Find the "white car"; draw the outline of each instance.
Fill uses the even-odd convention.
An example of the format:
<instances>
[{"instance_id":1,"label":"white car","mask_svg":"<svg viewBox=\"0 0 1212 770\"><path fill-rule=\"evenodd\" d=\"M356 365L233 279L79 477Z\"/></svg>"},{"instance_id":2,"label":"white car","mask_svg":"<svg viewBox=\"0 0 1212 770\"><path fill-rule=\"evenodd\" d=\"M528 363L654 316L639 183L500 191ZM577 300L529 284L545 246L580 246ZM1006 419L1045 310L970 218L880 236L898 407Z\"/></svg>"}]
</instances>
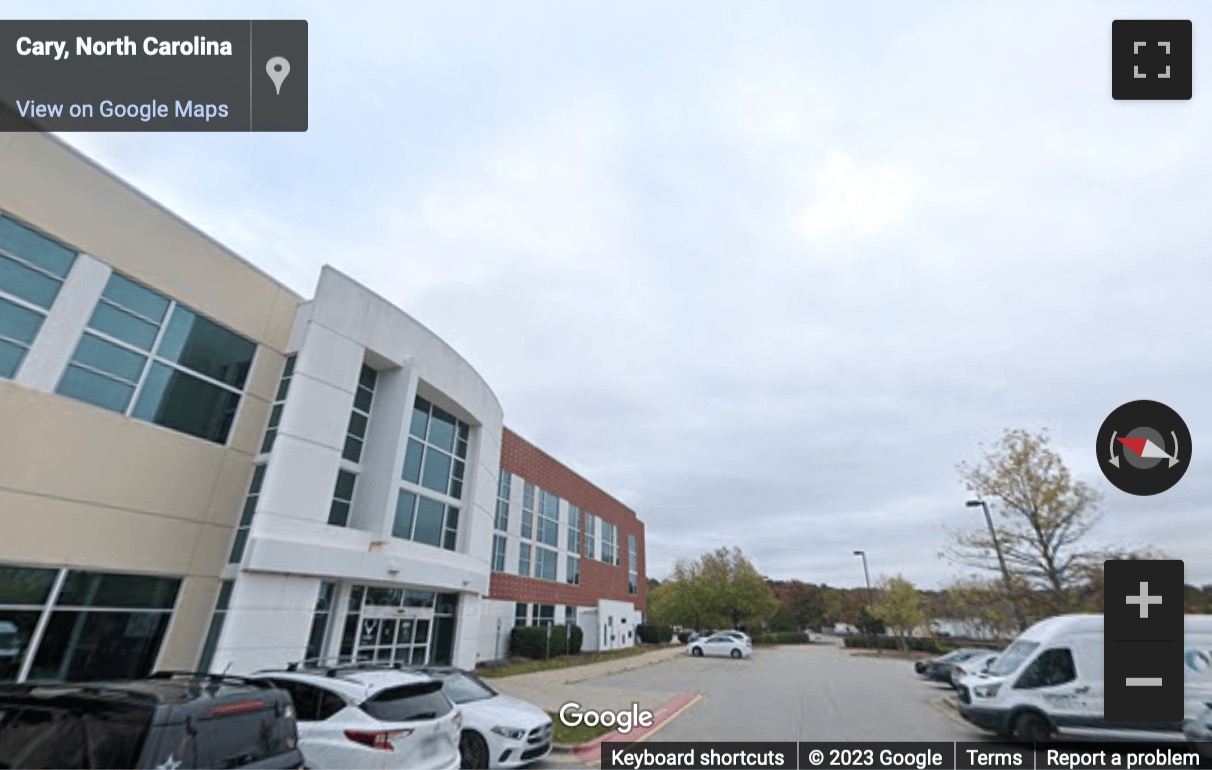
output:
<instances>
[{"instance_id":1,"label":"white car","mask_svg":"<svg viewBox=\"0 0 1212 770\"><path fill-rule=\"evenodd\" d=\"M1191 742L1201 754L1212 758L1212 692L1186 692L1184 719L1182 723L1182 730L1187 740Z\"/></svg>"},{"instance_id":2,"label":"white car","mask_svg":"<svg viewBox=\"0 0 1212 770\"><path fill-rule=\"evenodd\" d=\"M746 633L738 630L728 630L724 631L720 631L713 635L722 636L729 636L735 638L744 642L751 647L752 645L752 640Z\"/></svg>"},{"instance_id":3,"label":"white car","mask_svg":"<svg viewBox=\"0 0 1212 770\"><path fill-rule=\"evenodd\" d=\"M959 661L951 666L950 675L953 686L957 686L960 679L985 672L992 666L1000 654L999 651L979 654L973 657Z\"/></svg>"},{"instance_id":4,"label":"white car","mask_svg":"<svg viewBox=\"0 0 1212 770\"><path fill-rule=\"evenodd\" d=\"M456 770L461 764L459 747L462 713L442 691L442 682L423 675L385 668L353 664L323 668L297 668L259 672L250 678L268 681L289 693L294 701L299 735L299 747L309 768L375 768L379 770Z\"/></svg>"},{"instance_id":5,"label":"white car","mask_svg":"<svg viewBox=\"0 0 1212 770\"><path fill-rule=\"evenodd\" d=\"M462 710L464 720L460 744L463 768L514 768L545 759L552 751L553 724L550 715L531 703L497 692L473 673L454 667L424 667L411 669L443 682L443 692Z\"/></svg>"},{"instance_id":6,"label":"white car","mask_svg":"<svg viewBox=\"0 0 1212 770\"><path fill-rule=\"evenodd\" d=\"M752 656L752 647L747 641L725 634L716 634L709 637L691 642L688 646L688 650L691 655L696 657L703 656L724 656L736 659Z\"/></svg>"}]
</instances>

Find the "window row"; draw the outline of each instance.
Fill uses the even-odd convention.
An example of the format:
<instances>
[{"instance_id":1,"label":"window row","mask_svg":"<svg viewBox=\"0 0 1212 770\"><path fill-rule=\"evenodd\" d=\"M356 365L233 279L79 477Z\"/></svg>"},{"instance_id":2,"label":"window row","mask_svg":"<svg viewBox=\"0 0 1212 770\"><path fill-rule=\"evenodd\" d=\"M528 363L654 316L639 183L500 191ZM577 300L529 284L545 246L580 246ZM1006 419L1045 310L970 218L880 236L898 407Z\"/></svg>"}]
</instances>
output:
<instances>
[{"instance_id":1,"label":"window row","mask_svg":"<svg viewBox=\"0 0 1212 770\"><path fill-rule=\"evenodd\" d=\"M257 348L256 344L120 273L112 272L56 387L56 393L221 444L226 443ZM78 255L63 245L7 217L0 217L0 378L12 378L28 352Z\"/></svg>"}]
</instances>

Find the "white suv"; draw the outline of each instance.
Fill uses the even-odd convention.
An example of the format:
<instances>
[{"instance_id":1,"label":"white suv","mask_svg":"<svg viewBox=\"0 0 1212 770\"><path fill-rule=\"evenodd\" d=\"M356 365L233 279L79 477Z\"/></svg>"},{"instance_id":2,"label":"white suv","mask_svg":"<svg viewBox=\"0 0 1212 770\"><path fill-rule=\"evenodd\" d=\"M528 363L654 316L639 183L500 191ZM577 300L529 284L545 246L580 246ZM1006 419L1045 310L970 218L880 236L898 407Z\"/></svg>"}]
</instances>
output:
<instances>
[{"instance_id":1,"label":"white suv","mask_svg":"<svg viewBox=\"0 0 1212 770\"><path fill-rule=\"evenodd\" d=\"M442 683L428 676L380 667L352 665L321 668L291 668L281 671L261 671L249 678L268 681L289 693L294 701L298 724L299 746L309 769L373 767L383 770L453 770L460 767L460 736L462 713L442 691Z\"/></svg>"},{"instance_id":2,"label":"white suv","mask_svg":"<svg viewBox=\"0 0 1212 770\"><path fill-rule=\"evenodd\" d=\"M453 667L423 667L410 670L430 676L443 682L443 691L462 711L464 719L461 741L462 768L515 768L544 759L552 752L553 721L546 712L531 703L497 692L471 672Z\"/></svg>"}]
</instances>

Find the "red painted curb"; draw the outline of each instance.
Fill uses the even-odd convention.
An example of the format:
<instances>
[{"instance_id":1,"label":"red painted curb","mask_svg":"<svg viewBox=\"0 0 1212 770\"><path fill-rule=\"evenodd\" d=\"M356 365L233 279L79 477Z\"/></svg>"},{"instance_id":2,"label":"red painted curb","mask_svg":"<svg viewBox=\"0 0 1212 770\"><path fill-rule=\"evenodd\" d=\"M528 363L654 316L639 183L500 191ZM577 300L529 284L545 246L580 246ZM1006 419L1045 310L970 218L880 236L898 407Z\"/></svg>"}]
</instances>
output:
<instances>
[{"instance_id":1,"label":"red painted curb","mask_svg":"<svg viewBox=\"0 0 1212 770\"><path fill-rule=\"evenodd\" d=\"M615 731L583 744L573 747L572 753L578 760L588 763L598 763L601 758L601 744L608 741L618 741L633 742L641 740L677 714L683 708L698 697L696 693L680 693L653 710L653 723L646 727L636 727L626 734Z\"/></svg>"}]
</instances>

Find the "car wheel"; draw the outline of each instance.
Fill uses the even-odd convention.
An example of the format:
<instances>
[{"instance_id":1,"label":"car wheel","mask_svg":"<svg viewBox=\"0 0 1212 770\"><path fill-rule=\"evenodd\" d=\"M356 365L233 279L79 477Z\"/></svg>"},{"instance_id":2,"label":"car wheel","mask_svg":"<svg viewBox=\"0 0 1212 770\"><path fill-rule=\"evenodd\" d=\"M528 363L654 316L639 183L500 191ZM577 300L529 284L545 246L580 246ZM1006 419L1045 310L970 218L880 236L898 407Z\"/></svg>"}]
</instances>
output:
<instances>
[{"instance_id":1,"label":"car wheel","mask_svg":"<svg viewBox=\"0 0 1212 770\"><path fill-rule=\"evenodd\" d=\"M1016 739L1028 742L1045 742L1050 740L1052 736L1052 731L1048 722L1039 715L1034 713L1026 713L1021 715L1015 720L1013 734Z\"/></svg>"},{"instance_id":2,"label":"car wheel","mask_svg":"<svg viewBox=\"0 0 1212 770\"><path fill-rule=\"evenodd\" d=\"M473 731L463 731L460 736L460 743L461 767L465 770L489 768L488 747L483 737Z\"/></svg>"},{"instance_id":3,"label":"car wheel","mask_svg":"<svg viewBox=\"0 0 1212 770\"><path fill-rule=\"evenodd\" d=\"M694 647L691 650L692 657L693 656L699 657L703 655L702 649L698 647Z\"/></svg>"},{"instance_id":4,"label":"car wheel","mask_svg":"<svg viewBox=\"0 0 1212 770\"><path fill-rule=\"evenodd\" d=\"M742 656L741 650L733 649L730 654L732 658L736 659L740 659Z\"/></svg>"}]
</instances>

